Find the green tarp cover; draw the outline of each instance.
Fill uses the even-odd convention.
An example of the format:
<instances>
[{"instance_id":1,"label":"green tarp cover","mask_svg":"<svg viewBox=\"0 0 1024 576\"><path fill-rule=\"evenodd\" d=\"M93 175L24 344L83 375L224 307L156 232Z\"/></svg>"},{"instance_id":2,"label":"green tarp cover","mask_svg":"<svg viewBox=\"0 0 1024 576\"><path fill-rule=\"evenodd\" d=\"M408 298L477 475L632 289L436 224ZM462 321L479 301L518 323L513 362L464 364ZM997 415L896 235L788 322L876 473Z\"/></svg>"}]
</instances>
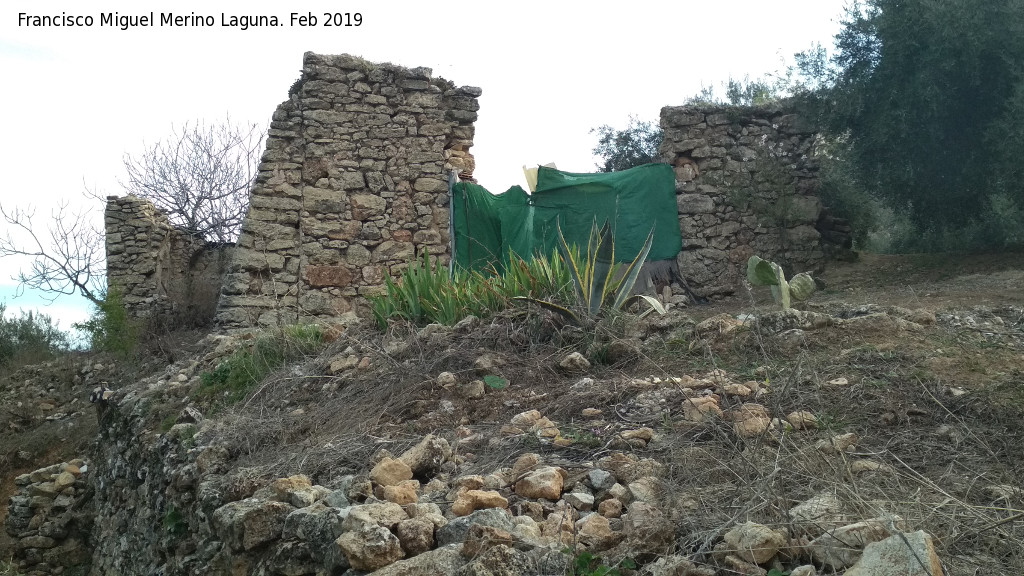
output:
<instances>
[{"instance_id":1,"label":"green tarp cover","mask_svg":"<svg viewBox=\"0 0 1024 576\"><path fill-rule=\"evenodd\" d=\"M455 263L464 269L483 270L493 265L500 271L510 251L526 258L537 253L551 254L557 247L557 222L570 244L585 245L595 216L599 225L608 220L614 232L616 260L628 262L637 256L653 226L655 238L647 260L673 260L682 248L674 184L674 171L666 164L647 164L624 171L589 174L571 173L543 167L539 168L537 190L532 196L516 185L502 194L494 195L481 186L469 183L456 183L452 191Z\"/></svg>"}]
</instances>

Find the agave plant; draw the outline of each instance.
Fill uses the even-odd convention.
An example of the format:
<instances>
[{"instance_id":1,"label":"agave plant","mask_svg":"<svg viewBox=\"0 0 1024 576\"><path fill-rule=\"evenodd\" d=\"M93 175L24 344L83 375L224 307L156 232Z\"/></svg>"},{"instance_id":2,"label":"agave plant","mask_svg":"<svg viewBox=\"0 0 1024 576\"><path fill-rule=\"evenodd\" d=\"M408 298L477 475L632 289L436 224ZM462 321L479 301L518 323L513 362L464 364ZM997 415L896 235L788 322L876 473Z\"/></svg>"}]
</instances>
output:
<instances>
[{"instance_id":1,"label":"agave plant","mask_svg":"<svg viewBox=\"0 0 1024 576\"><path fill-rule=\"evenodd\" d=\"M653 245L653 228L649 234L644 245L633 261L622 271L615 263L614 241L608 222L599 229L595 218L586 248L582 251L567 243L559 225L558 230L558 253L572 280L577 309L589 320L597 316L605 309L619 310L628 303L640 300L647 302L651 309L664 315L665 309L657 299L646 295L630 296L641 267ZM548 301L530 297L515 297L516 300L529 301L560 314L578 324L582 323L580 314L571 308Z\"/></svg>"},{"instance_id":2,"label":"agave plant","mask_svg":"<svg viewBox=\"0 0 1024 576\"><path fill-rule=\"evenodd\" d=\"M812 277L806 272L797 274L791 279L787 281L783 269L777 264L760 258L755 255L748 260L747 269L747 280L754 285L768 285L776 302L780 304L784 310L790 308L791 300L803 301L809 298L817 288Z\"/></svg>"}]
</instances>

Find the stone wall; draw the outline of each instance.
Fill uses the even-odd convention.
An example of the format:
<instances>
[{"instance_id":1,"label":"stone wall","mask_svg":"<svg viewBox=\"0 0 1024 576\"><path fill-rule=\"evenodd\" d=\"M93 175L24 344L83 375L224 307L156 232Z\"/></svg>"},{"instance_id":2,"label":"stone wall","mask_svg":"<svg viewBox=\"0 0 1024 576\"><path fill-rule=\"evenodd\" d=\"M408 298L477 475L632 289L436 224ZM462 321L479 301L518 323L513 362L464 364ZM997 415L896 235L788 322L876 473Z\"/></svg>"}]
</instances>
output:
<instances>
[{"instance_id":1,"label":"stone wall","mask_svg":"<svg viewBox=\"0 0 1024 576\"><path fill-rule=\"evenodd\" d=\"M363 297L382 291L386 277L397 277L413 256L425 251L446 264L450 255L448 173L471 179L475 161L470 153L481 90L432 77L430 69L371 63L350 55L330 56L306 53L301 74L275 112L241 235L229 261L207 257L207 248L171 228L162 215L136 198L111 199L107 214L110 285L122 288L129 306L138 317L165 314L199 302L208 307L211 298L194 298L198 286L216 293L218 273L226 267L215 319L226 328L266 327L310 320L344 322L366 306ZM661 120L665 135L661 158L674 166L683 249L676 262L688 285L700 296L728 295L741 286L745 261L754 253L782 264L789 273L821 269L827 257L849 249L849 225L828 215L818 198L818 166L813 154L816 131L783 106L763 107L664 107Z\"/></svg>"},{"instance_id":2,"label":"stone wall","mask_svg":"<svg viewBox=\"0 0 1024 576\"><path fill-rule=\"evenodd\" d=\"M468 179L474 167L471 148L481 89L458 86L432 75L430 68L405 68L390 64L374 64L349 55L329 56L305 53L301 76L274 114L249 211L224 288L217 316L219 324L233 328L293 323L301 319L337 319L355 312L362 296L382 290L386 276L398 274L421 249L447 262L449 253L449 205L447 172L454 169Z\"/></svg>"},{"instance_id":3,"label":"stone wall","mask_svg":"<svg viewBox=\"0 0 1024 576\"><path fill-rule=\"evenodd\" d=\"M205 325L213 318L224 273L232 246L209 243L173 226L165 215L148 200L133 196L116 197L110 196L105 211L107 275L108 286L119 291L131 316L164 325Z\"/></svg>"},{"instance_id":4,"label":"stone wall","mask_svg":"<svg viewBox=\"0 0 1024 576\"><path fill-rule=\"evenodd\" d=\"M698 295L707 296L733 293L742 283L747 259L754 254L779 263L790 273L822 269L825 261L822 236L816 227L823 211L818 195L818 164L812 154L816 136L815 129L783 106L761 107L701 106L666 107L661 110L661 124L665 135L661 150L662 160L674 166L683 249L677 260L683 277Z\"/></svg>"},{"instance_id":5,"label":"stone wall","mask_svg":"<svg viewBox=\"0 0 1024 576\"><path fill-rule=\"evenodd\" d=\"M15 478L17 492L9 499L7 516L4 523L6 532L16 541L12 563L18 568L18 573L33 576L70 573L86 574L91 561L91 551L88 547L93 517L92 507L85 505L90 497L90 490L86 482L87 465L82 459L65 463L55 464Z\"/></svg>"}]
</instances>

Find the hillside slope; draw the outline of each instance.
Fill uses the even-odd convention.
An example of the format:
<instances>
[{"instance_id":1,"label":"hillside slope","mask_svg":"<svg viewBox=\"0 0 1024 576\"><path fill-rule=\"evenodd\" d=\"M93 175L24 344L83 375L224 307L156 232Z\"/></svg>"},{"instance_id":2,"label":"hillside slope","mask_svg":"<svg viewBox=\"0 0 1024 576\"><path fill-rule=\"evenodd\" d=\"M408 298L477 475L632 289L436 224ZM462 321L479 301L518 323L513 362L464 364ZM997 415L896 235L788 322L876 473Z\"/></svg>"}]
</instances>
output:
<instances>
[{"instance_id":1,"label":"hillside slope","mask_svg":"<svg viewBox=\"0 0 1024 576\"><path fill-rule=\"evenodd\" d=\"M489 320L469 319L454 327L352 328L313 346L294 332L253 337L209 335L195 346L182 347L142 378L121 376L108 359L80 358L15 373L0 381L4 403L25 410L1 416L0 457L7 458L2 487L10 500L5 556L30 573L163 574L440 574L556 574L593 554L592 571L630 558L644 574L881 574L885 547L913 551L900 574L1020 574L1024 568L1024 505L1021 479L1024 438L1024 264L1019 254L981 257L865 257L824 274L825 288L800 311L779 313L760 291L646 320L612 317L590 331L559 325L539 311L523 308ZM294 358L254 383L236 388L219 366L269 348ZM97 436L90 451L92 409L82 409L99 373L116 392L100 413ZM83 456L88 460L16 478L16 474Z\"/></svg>"}]
</instances>

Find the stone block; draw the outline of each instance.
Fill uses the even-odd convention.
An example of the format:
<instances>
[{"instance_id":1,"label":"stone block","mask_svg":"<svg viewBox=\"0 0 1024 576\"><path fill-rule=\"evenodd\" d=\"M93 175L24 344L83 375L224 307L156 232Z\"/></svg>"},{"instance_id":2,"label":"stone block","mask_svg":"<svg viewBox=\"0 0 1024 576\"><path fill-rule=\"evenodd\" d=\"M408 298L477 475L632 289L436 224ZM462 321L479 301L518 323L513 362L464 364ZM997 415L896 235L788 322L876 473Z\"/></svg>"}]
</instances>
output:
<instances>
[{"instance_id":1,"label":"stone block","mask_svg":"<svg viewBox=\"0 0 1024 576\"><path fill-rule=\"evenodd\" d=\"M419 192L435 193L442 192L447 192L448 188L447 183L438 177L426 177L424 178L417 178L413 185L414 189Z\"/></svg>"},{"instance_id":2,"label":"stone block","mask_svg":"<svg viewBox=\"0 0 1024 576\"><path fill-rule=\"evenodd\" d=\"M692 126L704 122L704 115L701 111L691 107L683 106L666 106L661 109L662 125L667 127L684 126Z\"/></svg>"},{"instance_id":3,"label":"stone block","mask_svg":"<svg viewBox=\"0 0 1024 576\"><path fill-rule=\"evenodd\" d=\"M415 254L415 248L412 243L406 242L384 241L372 252L371 257L372 262L386 262L390 261L407 262L411 260Z\"/></svg>"},{"instance_id":4,"label":"stone block","mask_svg":"<svg viewBox=\"0 0 1024 576\"><path fill-rule=\"evenodd\" d=\"M350 285L353 278L353 274L351 270L344 266L308 266L305 271L306 279L310 286L318 288L321 287L344 287Z\"/></svg>"},{"instance_id":5,"label":"stone block","mask_svg":"<svg viewBox=\"0 0 1024 576\"><path fill-rule=\"evenodd\" d=\"M235 263L235 268L246 271L258 271L262 270L279 271L283 269L285 265L285 256L281 254L252 251L240 251L236 254Z\"/></svg>"},{"instance_id":6,"label":"stone block","mask_svg":"<svg viewBox=\"0 0 1024 576\"><path fill-rule=\"evenodd\" d=\"M338 179L341 189L346 190L357 189L366 187L365 179L361 172L346 172L341 174Z\"/></svg>"},{"instance_id":7,"label":"stone block","mask_svg":"<svg viewBox=\"0 0 1024 576\"><path fill-rule=\"evenodd\" d=\"M701 214L714 213L715 209L715 204L713 199L703 194L679 194L677 198L678 209L680 214Z\"/></svg>"},{"instance_id":8,"label":"stone block","mask_svg":"<svg viewBox=\"0 0 1024 576\"><path fill-rule=\"evenodd\" d=\"M369 194L354 194L350 198L352 213L353 220L365 221L377 217L382 216L385 212L387 205L386 200L377 195Z\"/></svg>"}]
</instances>

